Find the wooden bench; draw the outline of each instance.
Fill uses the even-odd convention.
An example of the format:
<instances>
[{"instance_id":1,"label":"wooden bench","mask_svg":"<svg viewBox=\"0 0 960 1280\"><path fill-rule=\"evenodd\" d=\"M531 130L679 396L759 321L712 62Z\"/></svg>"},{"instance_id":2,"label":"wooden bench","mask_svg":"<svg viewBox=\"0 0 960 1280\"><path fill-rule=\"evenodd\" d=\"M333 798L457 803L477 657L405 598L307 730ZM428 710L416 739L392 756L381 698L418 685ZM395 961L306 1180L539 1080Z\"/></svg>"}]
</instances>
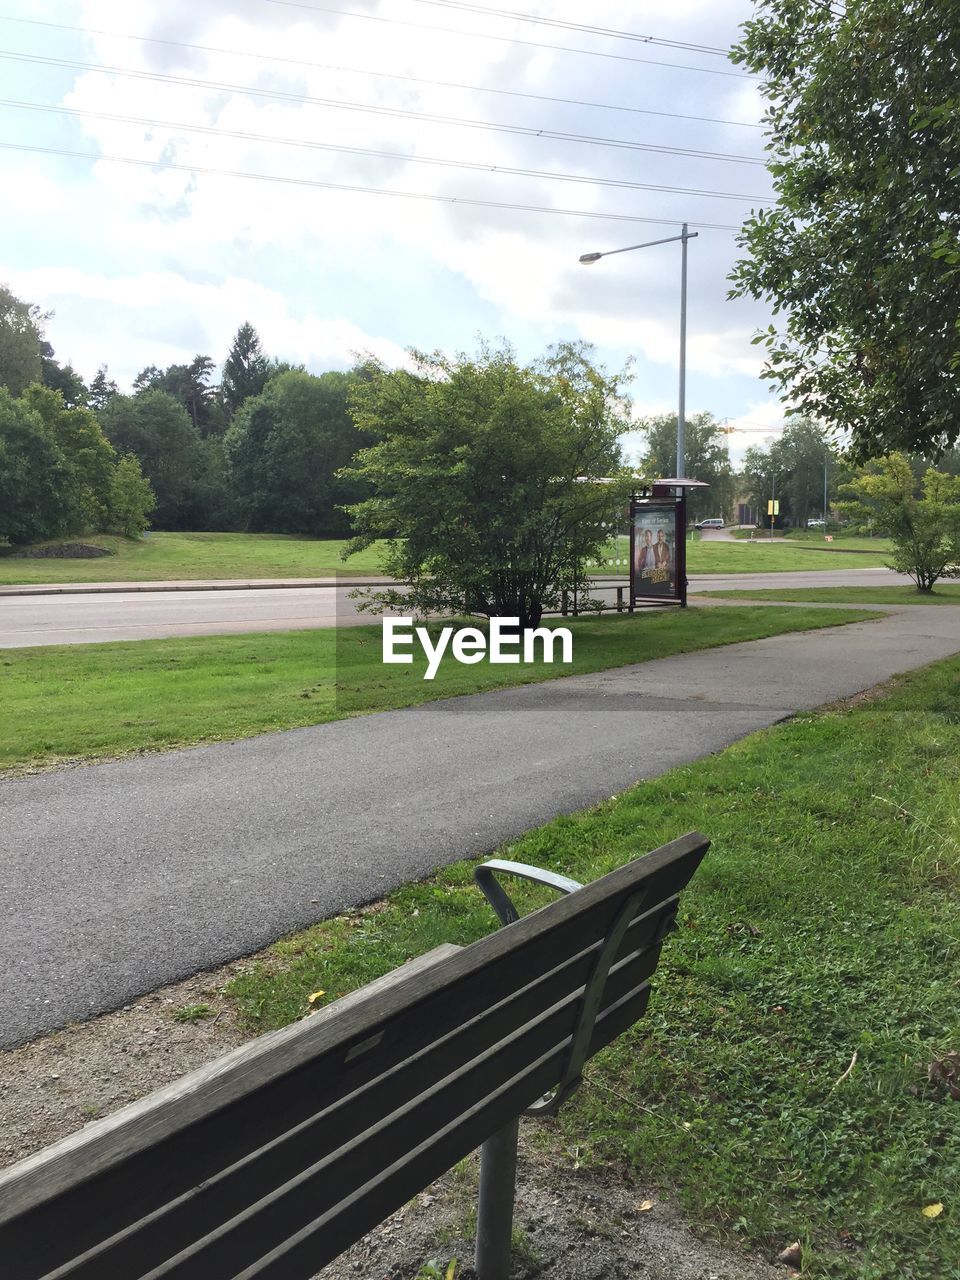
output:
<instances>
[{"instance_id":1,"label":"wooden bench","mask_svg":"<svg viewBox=\"0 0 960 1280\"><path fill-rule=\"evenodd\" d=\"M505 926L466 948L445 945L284 1030L262 1037L0 1173L0 1272L8 1280L306 1280L464 1156L482 1144L477 1268L482 1280L505 1280L509 1266L518 1116L527 1109L555 1110L576 1086L585 1061L643 1015L663 939L673 925L678 899L709 845L693 832L585 886L519 864L489 862L476 875ZM498 878L508 872L550 884L566 896L520 920Z\"/></svg>"}]
</instances>

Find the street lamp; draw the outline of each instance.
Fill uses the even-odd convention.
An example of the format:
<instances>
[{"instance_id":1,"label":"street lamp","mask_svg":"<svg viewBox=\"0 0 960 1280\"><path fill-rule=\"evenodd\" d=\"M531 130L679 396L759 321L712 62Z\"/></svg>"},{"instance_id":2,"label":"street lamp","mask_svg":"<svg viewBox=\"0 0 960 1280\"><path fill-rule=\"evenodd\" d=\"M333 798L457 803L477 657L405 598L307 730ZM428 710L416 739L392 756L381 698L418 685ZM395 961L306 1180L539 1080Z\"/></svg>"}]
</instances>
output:
<instances>
[{"instance_id":1,"label":"street lamp","mask_svg":"<svg viewBox=\"0 0 960 1280\"><path fill-rule=\"evenodd\" d=\"M688 224L683 222L681 235L652 241L611 251L587 253L579 256L580 263L587 265L597 262L603 257L662 244L680 241L682 245L681 270L679 389L677 435L677 451L676 476L683 479L685 471L685 392L686 370L686 320L687 298L687 241L698 236L698 232L688 233Z\"/></svg>"}]
</instances>

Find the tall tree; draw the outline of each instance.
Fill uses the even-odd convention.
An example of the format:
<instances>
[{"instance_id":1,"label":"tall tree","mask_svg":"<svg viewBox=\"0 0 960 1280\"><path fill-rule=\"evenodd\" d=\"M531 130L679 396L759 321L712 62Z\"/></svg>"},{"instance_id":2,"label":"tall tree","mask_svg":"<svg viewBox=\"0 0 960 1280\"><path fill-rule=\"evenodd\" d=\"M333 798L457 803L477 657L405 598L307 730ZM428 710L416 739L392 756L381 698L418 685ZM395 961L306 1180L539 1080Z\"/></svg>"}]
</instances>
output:
<instances>
[{"instance_id":1,"label":"tall tree","mask_svg":"<svg viewBox=\"0 0 960 1280\"><path fill-rule=\"evenodd\" d=\"M250 322L244 322L235 335L223 367L220 390L222 400L229 416L233 416L246 399L261 395L270 372L270 363L263 350L259 336Z\"/></svg>"},{"instance_id":2,"label":"tall tree","mask_svg":"<svg viewBox=\"0 0 960 1280\"><path fill-rule=\"evenodd\" d=\"M50 317L36 306L25 302L14 296L7 287L0 285L0 387L5 387L15 398L31 383L40 382L42 377L41 344L43 340L42 325Z\"/></svg>"},{"instance_id":3,"label":"tall tree","mask_svg":"<svg viewBox=\"0 0 960 1280\"><path fill-rule=\"evenodd\" d=\"M217 412L217 400L215 388L210 384L209 380L215 368L215 363L210 356L198 355L188 364L173 364L162 370L152 365L143 369L134 380L133 387L136 395L146 391L162 391L178 400L187 412L195 428L203 434L220 431L221 427L220 416Z\"/></svg>"},{"instance_id":4,"label":"tall tree","mask_svg":"<svg viewBox=\"0 0 960 1280\"><path fill-rule=\"evenodd\" d=\"M203 524L203 514L197 507L197 478L203 467L202 439L183 406L171 395L159 390L146 390L134 396L117 396L112 398L100 415L104 431L118 453L136 455L156 497L155 524L162 529L191 529Z\"/></svg>"},{"instance_id":5,"label":"tall tree","mask_svg":"<svg viewBox=\"0 0 960 1280\"><path fill-rule=\"evenodd\" d=\"M108 376L107 365L99 365L98 370L91 382L88 393L88 406L96 412L103 410L111 399L120 393L116 382Z\"/></svg>"},{"instance_id":6,"label":"tall tree","mask_svg":"<svg viewBox=\"0 0 960 1280\"><path fill-rule=\"evenodd\" d=\"M43 386L60 393L67 408L71 409L85 406L88 398L88 390L82 378L70 364L62 365L55 357L54 349L48 341L41 340L41 379Z\"/></svg>"},{"instance_id":7,"label":"tall tree","mask_svg":"<svg viewBox=\"0 0 960 1280\"><path fill-rule=\"evenodd\" d=\"M112 479L115 463L115 453L93 412L85 407L68 407L59 391L33 384L23 394L22 403L42 420L50 437L61 450L68 473L62 482L61 495L64 511L62 522L69 532L94 531L102 529L109 505Z\"/></svg>"},{"instance_id":8,"label":"tall tree","mask_svg":"<svg viewBox=\"0 0 960 1280\"><path fill-rule=\"evenodd\" d=\"M293 532L331 536L349 532L349 521L339 507L357 494L337 474L352 458L362 442L349 411L349 394L358 379L354 373L329 372L319 376L289 371L271 379L262 394L245 402L223 440L237 501L247 528L253 531Z\"/></svg>"},{"instance_id":9,"label":"tall tree","mask_svg":"<svg viewBox=\"0 0 960 1280\"><path fill-rule=\"evenodd\" d=\"M725 436L721 425L710 412L700 412L687 419L685 426L685 443L686 473L689 477L710 484L710 490L691 490L688 497L688 517L697 520L707 516L721 514L728 517L732 515L735 496L735 475L730 462ZM677 418L675 414L664 414L641 419L637 426L645 435L645 448L638 465L645 478L653 479L675 475L676 465Z\"/></svg>"},{"instance_id":10,"label":"tall tree","mask_svg":"<svg viewBox=\"0 0 960 1280\"><path fill-rule=\"evenodd\" d=\"M854 457L864 458L895 449L937 453L960 437L960 387L950 371L958 353L956 251L960 226L957 66L960 59L960 21L956 4L914 0L870 0L832 7L823 0L760 0L734 58L762 77L770 168L777 194L777 205L753 213L739 239L746 255L732 272L733 296L748 294L771 301L784 318L757 337L767 348L766 376L791 395L796 409L851 434Z\"/></svg>"},{"instance_id":11,"label":"tall tree","mask_svg":"<svg viewBox=\"0 0 960 1280\"><path fill-rule=\"evenodd\" d=\"M374 495L350 508L358 535L350 547L361 548L380 538L390 539L385 570L413 587L400 593L389 588L372 594L371 604L430 613L472 613L519 618L522 627L537 626L544 609L556 604L565 590L588 589L587 566L597 558L629 487L625 476L622 485L589 483L623 474L617 440L626 424L620 381L592 365L589 348L564 344L531 366L519 366L510 350L482 349L477 357L414 354L415 372L367 366L355 392L357 424L377 441L361 452L350 470L370 485Z\"/></svg>"},{"instance_id":12,"label":"tall tree","mask_svg":"<svg viewBox=\"0 0 960 1280\"><path fill-rule=\"evenodd\" d=\"M63 496L71 480L70 470L62 452L41 417L21 400L15 399L0 386L0 541L23 544L55 537L69 530L70 515L64 503Z\"/></svg>"}]
</instances>

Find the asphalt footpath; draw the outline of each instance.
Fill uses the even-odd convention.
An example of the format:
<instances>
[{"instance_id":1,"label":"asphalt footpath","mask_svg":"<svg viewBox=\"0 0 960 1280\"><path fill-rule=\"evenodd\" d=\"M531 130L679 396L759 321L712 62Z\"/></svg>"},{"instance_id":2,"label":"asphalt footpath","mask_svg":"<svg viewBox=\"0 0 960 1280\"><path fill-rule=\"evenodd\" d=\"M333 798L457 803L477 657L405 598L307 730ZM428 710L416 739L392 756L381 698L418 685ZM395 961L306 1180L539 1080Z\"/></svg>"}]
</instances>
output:
<instances>
[{"instance_id":1,"label":"asphalt footpath","mask_svg":"<svg viewBox=\"0 0 960 1280\"><path fill-rule=\"evenodd\" d=\"M0 782L0 1044L10 1046L65 1024L122 1005L143 992L261 948L288 931L378 896L460 857L480 854L560 814L574 812L678 765L700 758L798 711L848 696L902 672L960 652L960 608L915 606L846 627L770 638L577 677L455 699L236 742L62 770Z\"/></svg>"}]
</instances>

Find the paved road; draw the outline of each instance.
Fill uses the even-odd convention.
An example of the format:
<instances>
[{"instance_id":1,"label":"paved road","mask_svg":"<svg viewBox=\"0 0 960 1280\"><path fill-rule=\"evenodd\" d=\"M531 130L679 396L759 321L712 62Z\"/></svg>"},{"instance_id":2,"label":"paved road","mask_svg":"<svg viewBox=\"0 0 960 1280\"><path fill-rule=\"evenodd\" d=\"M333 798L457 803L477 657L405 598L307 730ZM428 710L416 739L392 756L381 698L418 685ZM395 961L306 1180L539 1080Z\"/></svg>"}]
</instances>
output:
<instances>
[{"instance_id":1,"label":"paved road","mask_svg":"<svg viewBox=\"0 0 960 1280\"><path fill-rule=\"evenodd\" d=\"M19 595L0 591L0 648L196 635L231 634L256 631L305 629L370 621L356 613L350 587L324 585L277 588L177 590L173 591L113 590L102 593L69 593L45 595ZM833 585L837 586L889 584L910 580L883 568L784 573L694 576L690 581L693 590ZM602 594L612 604L613 588L605 588Z\"/></svg>"},{"instance_id":2,"label":"paved road","mask_svg":"<svg viewBox=\"0 0 960 1280\"><path fill-rule=\"evenodd\" d=\"M463 698L226 744L0 781L0 1044L8 1045L125 1002L144 991L252 951L288 931L380 894L462 856L485 852L558 814L582 809L645 778L714 751L789 714L861 690L890 675L960 651L960 607L909 608L846 628L767 639L600 673Z\"/></svg>"}]
</instances>

